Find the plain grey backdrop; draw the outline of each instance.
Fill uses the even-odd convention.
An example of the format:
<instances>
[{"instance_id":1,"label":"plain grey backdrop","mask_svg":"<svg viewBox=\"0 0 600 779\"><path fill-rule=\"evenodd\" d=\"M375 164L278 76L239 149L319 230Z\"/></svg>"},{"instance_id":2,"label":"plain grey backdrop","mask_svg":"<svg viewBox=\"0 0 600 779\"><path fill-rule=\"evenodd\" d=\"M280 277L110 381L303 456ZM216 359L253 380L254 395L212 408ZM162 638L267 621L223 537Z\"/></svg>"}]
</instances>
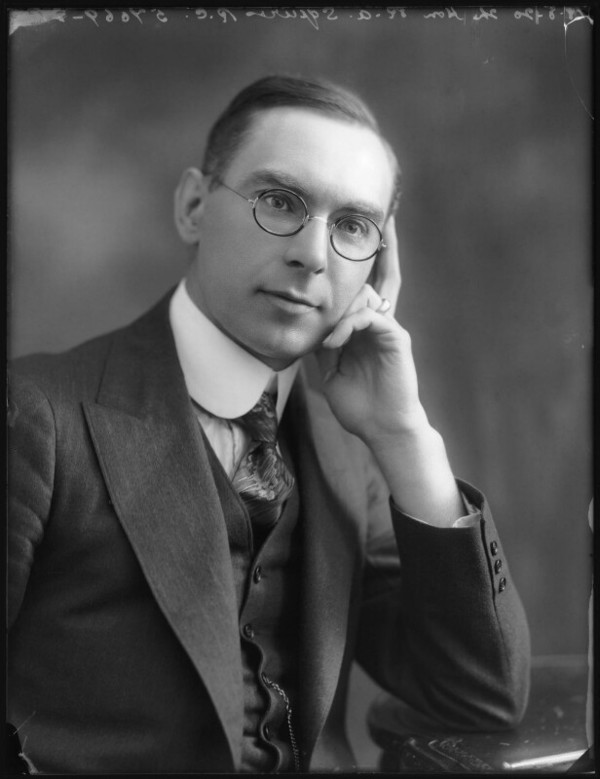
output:
<instances>
[{"instance_id":1,"label":"plain grey backdrop","mask_svg":"<svg viewBox=\"0 0 600 779\"><path fill-rule=\"evenodd\" d=\"M39 25L36 14L14 15L9 54L9 347L13 356L40 350L57 351L134 319L185 272L187 257L172 224L172 194L183 167L199 164L207 129L235 92L253 79L275 71L323 76L356 89L370 104L398 154L405 176L398 221L403 285L396 316L412 335L423 400L433 423L444 436L455 473L482 488L489 500L530 620L535 655L583 653L587 650L587 608L591 576L591 536L586 518L591 497L591 281L591 23L561 9L499 9L494 15L475 8L401 10L382 8L311 9L281 19L272 10L230 8L55 12L56 19ZM357 671L348 724L363 766L372 766L376 753L363 732L365 709L377 689Z\"/></svg>"}]
</instances>

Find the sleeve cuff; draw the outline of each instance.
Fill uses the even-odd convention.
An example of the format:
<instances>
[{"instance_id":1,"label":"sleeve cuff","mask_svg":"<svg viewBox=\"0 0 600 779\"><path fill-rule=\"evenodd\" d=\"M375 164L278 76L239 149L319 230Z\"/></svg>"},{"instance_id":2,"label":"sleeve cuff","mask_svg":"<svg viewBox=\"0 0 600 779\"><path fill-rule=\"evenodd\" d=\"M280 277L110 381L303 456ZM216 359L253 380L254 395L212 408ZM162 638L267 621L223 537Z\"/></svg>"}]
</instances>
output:
<instances>
[{"instance_id":1,"label":"sleeve cuff","mask_svg":"<svg viewBox=\"0 0 600 779\"><path fill-rule=\"evenodd\" d=\"M462 490L459 490L466 513L462 516L454 521L449 527L450 529L457 528L467 528L472 527L478 524L482 517L481 511L477 507L471 503ZM425 525L432 526L429 522L405 513L396 504L390 495L390 501L393 508L396 512L412 520Z\"/></svg>"}]
</instances>

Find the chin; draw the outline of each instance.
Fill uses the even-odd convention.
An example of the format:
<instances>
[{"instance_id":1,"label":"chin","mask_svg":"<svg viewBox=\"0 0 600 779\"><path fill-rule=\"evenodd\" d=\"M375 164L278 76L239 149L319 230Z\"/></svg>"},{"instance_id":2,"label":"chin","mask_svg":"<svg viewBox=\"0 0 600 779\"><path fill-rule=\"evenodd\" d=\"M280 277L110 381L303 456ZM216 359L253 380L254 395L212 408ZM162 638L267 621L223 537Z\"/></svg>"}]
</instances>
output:
<instances>
[{"instance_id":1,"label":"chin","mask_svg":"<svg viewBox=\"0 0 600 779\"><path fill-rule=\"evenodd\" d=\"M301 343L298 339L292 339L285 344L280 338L276 343L264 344L260 345L256 350L250 350L256 356L275 370L281 370L302 357L315 351L318 347L322 339L303 340Z\"/></svg>"}]
</instances>

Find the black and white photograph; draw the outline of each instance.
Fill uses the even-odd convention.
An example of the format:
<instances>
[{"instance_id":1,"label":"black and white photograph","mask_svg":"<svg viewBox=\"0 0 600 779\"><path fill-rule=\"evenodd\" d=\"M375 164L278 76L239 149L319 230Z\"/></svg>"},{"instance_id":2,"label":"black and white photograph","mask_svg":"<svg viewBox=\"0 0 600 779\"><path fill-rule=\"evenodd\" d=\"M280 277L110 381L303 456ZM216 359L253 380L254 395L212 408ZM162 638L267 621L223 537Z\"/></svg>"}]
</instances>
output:
<instances>
[{"instance_id":1,"label":"black and white photograph","mask_svg":"<svg viewBox=\"0 0 600 779\"><path fill-rule=\"evenodd\" d=\"M8 8L7 529L6 774L481 773L593 772L593 481L592 468L593 236L593 7L517 6Z\"/></svg>"}]
</instances>

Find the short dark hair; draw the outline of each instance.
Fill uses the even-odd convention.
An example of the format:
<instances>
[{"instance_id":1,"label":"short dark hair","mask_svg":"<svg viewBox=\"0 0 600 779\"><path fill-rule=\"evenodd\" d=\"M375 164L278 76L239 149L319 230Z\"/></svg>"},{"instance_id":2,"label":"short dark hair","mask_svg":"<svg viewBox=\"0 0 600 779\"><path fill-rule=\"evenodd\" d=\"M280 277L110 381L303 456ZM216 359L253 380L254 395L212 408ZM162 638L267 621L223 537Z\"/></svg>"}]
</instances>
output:
<instances>
[{"instance_id":1,"label":"short dark hair","mask_svg":"<svg viewBox=\"0 0 600 779\"><path fill-rule=\"evenodd\" d=\"M262 78L252 83L237 94L219 117L209 132L202 165L203 172L217 179L223 176L229 164L239 149L249 131L254 117L260 112L279 107L292 107L309 109L368 128L378 136L388 151L395 165L395 185L392 200L392 211L397 205L400 194L400 169L395 155L390 145L381 133L377 120L361 98L349 90L327 81L287 75L274 75Z\"/></svg>"}]
</instances>

